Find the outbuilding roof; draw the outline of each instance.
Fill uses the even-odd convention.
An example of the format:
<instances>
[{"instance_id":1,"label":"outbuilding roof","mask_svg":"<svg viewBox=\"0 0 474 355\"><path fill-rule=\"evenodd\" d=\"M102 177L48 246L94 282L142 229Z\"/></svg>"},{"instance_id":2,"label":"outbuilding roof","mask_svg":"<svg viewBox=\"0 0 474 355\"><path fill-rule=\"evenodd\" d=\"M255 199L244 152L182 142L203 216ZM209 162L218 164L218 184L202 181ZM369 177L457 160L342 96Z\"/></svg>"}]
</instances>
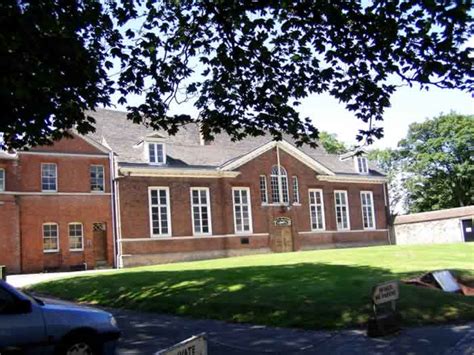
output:
<instances>
[{"instance_id":1,"label":"outbuilding roof","mask_svg":"<svg viewBox=\"0 0 474 355\"><path fill-rule=\"evenodd\" d=\"M417 213L405 215L401 215L396 217L394 223L396 225L412 223L423 222L446 219L468 217L474 217L474 206L467 206L461 207L427 212Z\"/></svg>"}]
</instances>

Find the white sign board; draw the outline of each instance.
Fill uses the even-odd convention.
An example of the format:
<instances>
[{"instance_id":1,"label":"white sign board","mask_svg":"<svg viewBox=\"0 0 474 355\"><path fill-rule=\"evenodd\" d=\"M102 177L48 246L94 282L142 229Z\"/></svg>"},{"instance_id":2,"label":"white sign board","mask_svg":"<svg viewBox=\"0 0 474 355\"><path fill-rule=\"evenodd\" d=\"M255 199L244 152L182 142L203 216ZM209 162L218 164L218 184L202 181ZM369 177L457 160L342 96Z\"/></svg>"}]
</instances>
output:
<instances>
[{"instance_id":1,"label":"white sign board","mask_svg":"<svg viewBox=\"0 0 474 355\"><path fill-rule=\"evenodd\" d=\"M384 303L397 300L399 297L399 287L397 281L388 281L390 282L381 283L374 287L372 295L373 302L378 305Z\"/></svg>"},{"instance_id":2,"label":"white sign board","mask_svg":"<svg viewBox=\"0 0 474 355\"><path fill-rule=\"evenodd\" d=\"M432 274L435 279L441 287L445 292L456 292L460 290L461 289L459 285L454 278L450 272L446 270L442 270L444 271L438 271L432 272Z\"/></svg>"},{"instance_id":3,"label":"white sign board","mask_svg":"<svg viewBox=\"0 0 474 355\"><path fill-rule=\"evenodd\" d=\"M207 341L204 333L199 335L189 338L177 344L176 344L169 348L160 351L154 354L157 355L207 355Z\"/></svg>"}]
</instances>

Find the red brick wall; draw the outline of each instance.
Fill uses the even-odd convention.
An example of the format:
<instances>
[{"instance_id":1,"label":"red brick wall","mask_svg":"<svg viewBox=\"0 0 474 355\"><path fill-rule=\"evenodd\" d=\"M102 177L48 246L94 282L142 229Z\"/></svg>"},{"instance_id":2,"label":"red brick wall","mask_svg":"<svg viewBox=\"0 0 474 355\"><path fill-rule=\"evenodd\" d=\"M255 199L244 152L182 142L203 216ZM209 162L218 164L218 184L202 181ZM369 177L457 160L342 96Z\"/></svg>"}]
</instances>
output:
<instances>
[{"instance_id":1,"label":"red brick wall","mask_svg":"<svg viewBox=\"0 0 474 355\"><path fill-rule=\"evenodd\" d=\"M103 154L103 152L80 137L73 134L73 138L64 138L60 140L55 142L51 145L46 145L42 146L34 147L30 149L31 151L42 152L52 152L71 153L94 154Z\"/></svg>"},{"instance_id":2,"label":"red brick wall","mask_svg":"<svg viewBox=\"0 0 474 355\"><path fill-rule=\"evenodd\" d=\"M217 179L204 178L121 177L120 182L120 199L122 238L150 238L148 186L165 186L170 188L172 231L173 237L192 236L192 224L190 200L190 187L208 187L210 191L213 235L234 234L232 187L249 187L251 192L252 217L253 221L253 233L272 233L273 220L280 215L292 218L292 227L295 240L295 249L299 249L304 243L302 236L298 237L298 232L310 232L309 199L308 188L323 188L326 225L326 230L334 232L330 238L334 243L355 241L368 242L385 238L386 231L353 233L336 232L334 197L334 190L344 190L348 191L351 230L362 230L362 213L360 203L360 191L373 191L377 229L386 229L386 218L382 184L346 184L317 181L316 172L280 149L280 160L288 174L290 201L292 197L292 189L291 176L298 176L301 206L293 206L289 209L273 206L262 206L260 198L259 176L265 174L267 178L268 195L270 196L270 174L272 166L276 164L276 150L273 149L238 168L241 173L238 177ZM127 242L123 244L123 253L135 254L177 252L185 252L194 250L230 248L243 248L239 238L226 244L220 239L203 238L202 240L161 241ZM253 247L258 248L268 246L268 236L260 237ZM371 239L366 235L376 235Z\"/></svg>"},{"instance_id":3,"label":"red brick wall","mask_svg":"<svg viewBox=\"0 0 474 355\"><path fill-rule=\"evenodd\" d=\"M66 156L40 155L20 154L18 172L18 178L21 185L19 191L37 192L41 191L41 163L53 163L57 164L57 184L58 192L90 192L90 165L103 165L105 174L105 192L110 192L110 188L109 161L107 155L102 158L97 158Z\"/></svg>"},{"instance_id":4,"label":"red brick wall","mask_svg":"<svg viewBox=\"0 0 474 355\"><path fill-rule=\"evenodd\" d=\"M16 205L12 202L0 204L0 263L22 266L22 272L37 272L49 268L67 269L71 266L86 262L89 268L94 267L93 223L106 223L107 231L107 263L113 265L114 254L113 249L113 229L111 213L110 176L108 155L104 153L80 138L60 140L53 145L34 148L35 152L73 153L101 155L104 157L75 155L30 154L20 152L17 160L0 160L0 167L6 169L6 193L0 194L0 201L7 199L16 201ZM59 223L59 231L60 251L53 253L43 253L43 245L42 224L49 222ZM58 193L41 193L41 163L57 163ZM68 225L72 222L83 223L84 251L70 253L68 242ZM104 175L105 193L90 193L90 165L104 165ZM4 250L15 256L8 260ZM18 241L14 243L15 231ZM18 218L14 219L16 209ZM18 253L12 253L18 247ZM73 193L84 193L77 196Z\"/></svg>"},{"instance_id":5,"label":"red brick wall","mask_svg":"<svg viewBox=\"0 0 474 355\"><path fill-rule=\"evenodd\" d=\"M19 209L14 196L8 195L0 195L0 265L6 265L8 273L19 273L21 268L20 263L20 242L19 219Z\"/></svg>"},{"instance_id":6,"label":"red brick wall","mask_svg":"<svg viewBox=\"0 0 474 355\"><path fill-rule=\"evenodd\" d=\"M70 266L78 265L86 262L89 268L93 268L95 264L92 228L94 223L106 223L107 229L107 260L109 264L113 265L113 247L110 196L106 195L98 196L45 196L21 196L20 200L21 216L21 236L23 248L22 255L23 272L37 272L49 268L66 269ZM59 227L59 242L60 248L59 252L43 253L42 223L57 223ZM83 251L69 251L68 224L74 222L83 223Z\"/></svg>"}]
</instances>

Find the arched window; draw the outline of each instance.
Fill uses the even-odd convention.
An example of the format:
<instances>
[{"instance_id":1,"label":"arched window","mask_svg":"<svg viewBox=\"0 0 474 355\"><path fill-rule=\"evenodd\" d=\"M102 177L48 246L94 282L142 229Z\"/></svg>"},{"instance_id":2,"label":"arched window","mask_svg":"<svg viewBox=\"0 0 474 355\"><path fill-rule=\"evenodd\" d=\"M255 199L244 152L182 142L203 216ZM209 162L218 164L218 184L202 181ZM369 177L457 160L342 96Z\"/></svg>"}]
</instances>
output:
<instances>
[{"instance_id":1,"label":"arched window","mask_svg":"<svg viewBox=\"0 0 474 355\"><path fill-rule=\"evenodd\" d=\"M272 167L271 176L272 203L288 203L289 201L287 172L281 165L279 170L277 165Z\"/></svg>"}]
</instances>

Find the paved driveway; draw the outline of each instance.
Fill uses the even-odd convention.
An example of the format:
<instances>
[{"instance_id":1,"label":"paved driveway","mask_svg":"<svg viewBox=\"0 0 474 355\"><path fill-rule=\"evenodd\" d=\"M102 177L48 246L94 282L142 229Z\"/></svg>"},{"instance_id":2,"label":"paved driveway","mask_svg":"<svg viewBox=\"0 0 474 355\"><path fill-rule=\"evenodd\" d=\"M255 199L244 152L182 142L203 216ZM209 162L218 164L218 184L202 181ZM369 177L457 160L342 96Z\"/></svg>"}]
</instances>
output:
<instances>
[{"instance_id":1,"label":"paved driveway","mask_svg":"<svg viewBox=\"0 0 474 355\"><path fill-rule=\"evenodd\" d=\"M474 355L474 322L464 325L445 325L403 329L399 335L380 339L367 338L364 330L357 330L336 332L312 331L234 324L209 320L196 320L182 317L108 309L116 318L123 332L118 351L119 354L151 354L198 333L207 332L210 355L219 354L357 354L453 354Z\"/></svg>"}]
</instances>

